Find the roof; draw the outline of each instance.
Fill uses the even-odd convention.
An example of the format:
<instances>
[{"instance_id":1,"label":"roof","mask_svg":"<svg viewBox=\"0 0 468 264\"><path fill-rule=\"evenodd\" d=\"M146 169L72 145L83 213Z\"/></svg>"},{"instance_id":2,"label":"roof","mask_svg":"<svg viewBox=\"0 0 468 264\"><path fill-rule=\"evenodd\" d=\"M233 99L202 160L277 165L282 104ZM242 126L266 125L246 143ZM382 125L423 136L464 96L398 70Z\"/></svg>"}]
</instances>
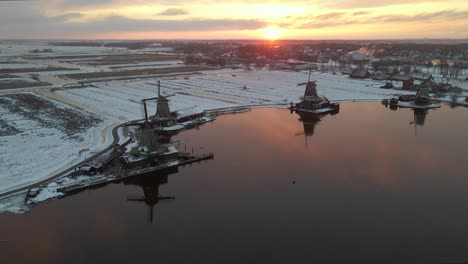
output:
<instances>
[{"instance_id":1,"label":"roof","mask_svg":"<svg viewBox=\"0 0 468 264\"><path fill-rule=\"evenodd\" d=\"M390 80L401 81L405 81L413 79L413 77L411 75L407 74L398 74L391 76L387 79Z\"/></svg>"},{"instance_id":2,"label":"roof","mask_svg":"<svg viewBox=\"0 0 468 264\"><path fill-rule=\"evenodd\" d=\"M351 72L350 76L353 77L357 77L364 78L368 76L369 74L369 73L368 69L364 68L360 68L362 69L355 69Z\"/></svg>"},{"instance_id":3,"label":"roof","mask_svg":"<svg viewBox=\"0 0 468 264\"><path fill-rule=\"evenodd\" d=\"M432 79L432 75L431 74L423 73L411 73L410 75L413 79L422 81Z\"/></svg>"},{"instance_id":4,"label":"roof","mask_svg":"<svg viewBox=\"0 0 468 264\"><path fill-rule=\"evenodd\" d=\"M204 112L203 110L196 106L192 107L186 108L179 110L176 111L178 119L190 116L195 115L203 114Z\"/></svg>"},{"instance_id":5,"label":"roof","mask_svg":"<svg viewBox=\"0 0 468 264\"><path fill-rule=\"evenodd\" d=\"M111 161L123 154L126 150L126 148L119 145L117 145L112 148L106 151L105 152L89 161L86 165L93 167L98 169L101 168Z\"/></svg>"}]
</instances>

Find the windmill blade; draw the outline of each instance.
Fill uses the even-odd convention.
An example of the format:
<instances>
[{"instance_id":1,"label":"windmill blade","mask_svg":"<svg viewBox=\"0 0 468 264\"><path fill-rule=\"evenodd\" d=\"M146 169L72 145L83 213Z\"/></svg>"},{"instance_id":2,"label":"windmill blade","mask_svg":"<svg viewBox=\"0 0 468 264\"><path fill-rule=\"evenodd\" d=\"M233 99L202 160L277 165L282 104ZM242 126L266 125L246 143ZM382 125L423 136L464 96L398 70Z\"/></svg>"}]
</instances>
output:
<instances>
[{"instance_id":1,"label":"windmill blade","mask_svg":"<svg viewBox=\"0 0 468 264\"><path fill-rule=\"evenodd\" d=\"M157 97L154 97L150 98L142 99L143 102L148 101L155 100L159 98Z\"/></svg>"},{"instance_id":2,"label":"windmill blade","mask_svg":"<svg viewBox=\"0 0 468 264\"><path fill-rule=\"evenodd\" d=\"M139 196L127 196L127 201L145 201L145 197Z\"/></svg>"},{"instance_id":3,"label":"windmill blade","mask_svg":"<svg viewBox=\"0 0 468 264\"><path fill-rule=\"evenodd\" d=\"M175 200L175 197L173 196L160 196L159 195L158 200Z\"/></svg>"},{"instance_id":4,"label":"windmill blade","mask_svg":"<svg viewBox=\"0 0 468 264\"><path fill-rule=\"evenodd\" d=\"M148 221L149 223L153 223L153 208L152 206L148 206Z\"/></svg>"}]
</instances>

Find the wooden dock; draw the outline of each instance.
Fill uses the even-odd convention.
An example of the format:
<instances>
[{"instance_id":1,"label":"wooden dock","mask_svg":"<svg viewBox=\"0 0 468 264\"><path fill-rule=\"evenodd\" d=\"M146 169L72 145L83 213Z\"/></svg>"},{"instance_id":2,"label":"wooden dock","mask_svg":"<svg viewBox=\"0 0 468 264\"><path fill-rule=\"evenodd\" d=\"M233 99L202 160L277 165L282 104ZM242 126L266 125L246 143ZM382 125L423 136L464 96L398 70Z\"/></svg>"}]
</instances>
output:
<instances>
[{"instance_id":1,"label":"wooden dock","mask_svg":"<svg viewBox=\"0 0 468 264\"><path fill-rule=\"evenodd\" d=\"M186 165L205 160L210 160L214 159L214 154L210 153L201 155L195 155L188 153L179 153L177 160L156 166L144 168L143 169L127 171L123 173L117 177L90 176L89 175L90 179L84 182L79 182L57 189L57 191L67 194L77 193L86 189L90 189L95 188L106 185L110 183L117 182L124 180L128 178L146 174L155 173L167 169ZM95 181L91 178L95 177Z\"/></svg>"},{"instance_id":2,"label":"wooden dock","mask_svg":"<svg viewBox=\"0 0 468 264\"><path fill-rule=\"evenodd\" d=\"M179 156L179 166L184 166L192 163L199 162L205 160L210 160L214 159L214 154L210 152L211 153L196 156L191 154L185 153L180 153Z\"/></svg>"}]
</instances>

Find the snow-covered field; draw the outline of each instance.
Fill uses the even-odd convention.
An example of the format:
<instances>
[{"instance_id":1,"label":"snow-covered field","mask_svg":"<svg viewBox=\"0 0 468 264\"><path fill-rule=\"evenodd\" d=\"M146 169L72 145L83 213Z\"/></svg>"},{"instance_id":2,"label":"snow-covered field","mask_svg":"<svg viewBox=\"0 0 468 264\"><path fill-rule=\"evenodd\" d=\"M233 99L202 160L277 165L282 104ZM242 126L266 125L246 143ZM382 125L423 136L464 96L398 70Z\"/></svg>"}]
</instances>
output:
<instances>
[{"instance_id":1,"label":"snow-covered field","mask_svg":"<svg viewBox=\"0 0 468 264\"><path fill-rule=\"evenodd\" d=\"M176 78L161 81L162 93L168 95L174 95L169 98L171 109L176 110L196 106L204 110L238 106L267 105L282 103L298 102L304 91L304 87L296 84L307 82L308 72L257 71L221 70L222 71L208 71L201 75L194 75L187 78ZM93 84L97 87L62 90L55 91L57 95L82 105L89 111L112 118L123 121L143 118L143 111L141 100L145 98L155 97L157 93L156 79L145 79L141 80L101 82ZM379 100L391 94L400 93L414 93L410 92L380 89L382 82L370 80L356 80L350 79L346 76L317 73L312 73L311 79L317 81L319 94L335 101L372 100ZM155 111L155 104L148 104L149 109Z\"/></svg>"},{"instance_id":2,"label":"snow-covered field","mask_svg":"<svg viewBox=\"0 0 468 264\"><path fill-rule=\"evenodd\" d=\"M45 42L28 42L22 41L20 42L10 42L12 43L4 42L0 43L0 57L9 57L29 55L42 56L67 55L79 55L81 54L86 55L95 54L97 55L112 52L120 52L118 51L126 52L126 49L119 48L97 47L87 47L65 46L52 46ZM37 53L31 53L31 51L36 49L38 50L51 49L53 52Z\"/></svg>"},{"instance_id":3,"label":"snow-covered field","mask_svg":"<svg viewBox=\"0 0 468 264\"><path fill-rule=\"evenodd\" d=\"M103 127L109 126L113 120L104 120L92 114L59 102L54 101L31 93L8 96L0 96L0 121L2 125L0 131L0 193L42 180L84 159L93 152L103 148L113 140L109 135L103 136L101 131ZM63 116L67 115L68 119Z\"/></svg>"},{"instance_id":4,"label":"snow-covered field","mask_svg":"<svg viewBox=\"0 0 468 264\"><path fill-rule=\"evenodd\" d=\"M43 64L39 63L0 63L0 69L20 69L25 68L38 69L42 69L47 68L48 65Z\"/></svg>"}]
</instances>

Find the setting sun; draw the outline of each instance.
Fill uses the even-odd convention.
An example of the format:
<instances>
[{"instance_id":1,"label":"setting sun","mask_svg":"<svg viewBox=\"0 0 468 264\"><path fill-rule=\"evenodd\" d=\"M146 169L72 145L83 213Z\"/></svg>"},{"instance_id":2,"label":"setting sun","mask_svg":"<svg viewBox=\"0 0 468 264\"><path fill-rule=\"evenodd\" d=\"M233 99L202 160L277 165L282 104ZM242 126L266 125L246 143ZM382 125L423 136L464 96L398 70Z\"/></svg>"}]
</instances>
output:
<instances>
[{"instance_id":1,"label":"setting sun","mask_svg":"<svg viewBox=\"0 0 468 264\"><path fill-rule=\"evenodd\" d=\"M262 29L261 32L264 37L270 40L274 40L278 39L282 34L284 32L280 29L276 27L267 27L269 28Z\"/></svg>"}]
</instances>

